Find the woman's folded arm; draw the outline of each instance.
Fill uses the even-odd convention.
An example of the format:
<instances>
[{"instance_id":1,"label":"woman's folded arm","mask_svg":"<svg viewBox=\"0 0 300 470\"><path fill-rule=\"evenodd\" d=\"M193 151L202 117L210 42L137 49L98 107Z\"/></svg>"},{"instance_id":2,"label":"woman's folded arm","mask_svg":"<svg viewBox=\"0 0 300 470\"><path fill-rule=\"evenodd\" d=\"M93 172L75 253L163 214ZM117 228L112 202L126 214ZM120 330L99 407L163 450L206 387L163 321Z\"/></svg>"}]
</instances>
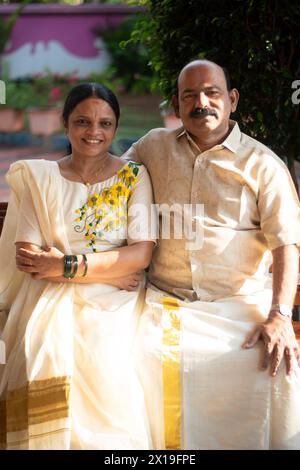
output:
<instances>
[{"instance_id":1,"label":"woman's folded arm","mask_svg":"<svg viewBox=\"0 0 300 470\"><path fill-rule=\"evenodd\" d=\"M119 280L140 272L146 268L150 263L154 246L154 242L150 241L142 241L100 253L94 253L86 254L86 262L82 254L77 254L78 265L76 276L71 279L64 277L64 254L54 247L51 248L47 247L42 248L27 242L16 242L16 262L18 270L31 274L34 279L45 279L58 282L92 283L97 282L113 284L112 280Z\"/></svg>"}]
</instances>

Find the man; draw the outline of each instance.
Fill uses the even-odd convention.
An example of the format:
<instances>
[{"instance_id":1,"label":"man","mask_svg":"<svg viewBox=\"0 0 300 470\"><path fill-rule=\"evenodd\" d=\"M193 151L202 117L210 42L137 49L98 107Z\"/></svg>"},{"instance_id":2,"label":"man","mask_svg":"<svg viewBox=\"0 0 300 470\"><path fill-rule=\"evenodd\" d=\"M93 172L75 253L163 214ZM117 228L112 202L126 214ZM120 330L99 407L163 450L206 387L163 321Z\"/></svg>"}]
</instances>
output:
<instances>
[{"instance_id":1,"label":"man","mask_svg":"<svg viewBox=\"0 0 300 470\"><path fill-rule=\"evenodd\" d=\"M149 274L150 283L146 298L147 306L141 318L139 353L141 377L148 399L153 438L156 447L196 449L300 449L300 387L299 350L291 323L291 310L297 286L298 264L298 245L300 241L300 214L298 198L289 174L281 160L268 148L240 131L238 124L230 120L230 114L237 109L239 91L231 89L222 67L210 61L196 60L186 65L178 76L178 95L173 97L173 105L184 126L176 130L155 129L151 131L129 150L125 157L145 163L152 178L155 200L160 213L160 236ZM174 236L180 206L183 219L190 215L189 224L197 238L191 243L190 238ZM171 207L169 215L175 227L169 238L161 234L167 207ZM272 261L273 279L268 273ZM199 232L204 236L199 245Z\"/></svg>"}]
</instances>

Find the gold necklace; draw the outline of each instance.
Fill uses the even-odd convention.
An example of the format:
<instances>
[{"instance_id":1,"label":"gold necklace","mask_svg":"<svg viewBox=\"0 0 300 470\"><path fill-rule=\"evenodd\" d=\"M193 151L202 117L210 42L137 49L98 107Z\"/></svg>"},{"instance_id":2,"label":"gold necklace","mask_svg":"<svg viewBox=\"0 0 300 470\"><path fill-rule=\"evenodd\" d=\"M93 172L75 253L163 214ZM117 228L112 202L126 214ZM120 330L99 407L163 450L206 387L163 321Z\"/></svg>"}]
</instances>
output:
<instances>
[{"instance_id":1,"label":"gold necklace","mask_svg":"<svg viewBox=\"0 0 300 470\"><path fill-rule=\"evenodd\" d=\"M94 171L92 178L89 181L85 180L82 176L76 169L71 154L70 159L71 157L71 164L72 168L74 171L79 177L85 186L89 187L92 183L97 177L104 169L109 159L109 157L107 157L100 167L98 169L95 173Z\"/></svg>"}]
</instances>

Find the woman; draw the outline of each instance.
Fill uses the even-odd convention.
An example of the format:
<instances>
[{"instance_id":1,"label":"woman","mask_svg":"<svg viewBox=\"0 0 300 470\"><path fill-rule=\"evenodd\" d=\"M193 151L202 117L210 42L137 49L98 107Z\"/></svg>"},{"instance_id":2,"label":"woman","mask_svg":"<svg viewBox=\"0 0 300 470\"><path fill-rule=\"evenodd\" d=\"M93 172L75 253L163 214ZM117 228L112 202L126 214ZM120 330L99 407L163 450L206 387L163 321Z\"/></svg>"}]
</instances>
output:
<instances>
[{"instance_id":1,"label":"woman","mask_svg":"<svg viewBox=\"0 0 300 470\"><path fill-rule=\"evenodd\" d=\"M151 447L142 390L135 373L131 351L139 312L143 302L142 270L149 264L155 241L151 235L149 221L152 192L148 174L143 166L132 162L126 163L108 152L117 128L120 111L116 96L105 87L98 84L89 83L76 86L67 97L63 112L64 126L72 147L72 153L56 162L42 160L20 161L12 165L6 177L12 192L1 240L0 310L9 314L1 337L6 346L6 366L0 366L0 422L2 448L17 449L145 449ZM14 259L14 242L18 253Z\"/></svg>"}]
</instances>

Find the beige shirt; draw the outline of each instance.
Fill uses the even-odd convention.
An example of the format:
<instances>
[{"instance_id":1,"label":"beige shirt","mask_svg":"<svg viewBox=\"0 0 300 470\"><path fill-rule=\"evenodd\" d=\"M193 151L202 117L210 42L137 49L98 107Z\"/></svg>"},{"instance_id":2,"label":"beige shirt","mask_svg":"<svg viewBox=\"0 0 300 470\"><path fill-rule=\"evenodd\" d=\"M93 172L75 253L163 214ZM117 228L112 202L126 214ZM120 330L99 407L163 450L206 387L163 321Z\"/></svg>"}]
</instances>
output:
<instances>
[{"instance_id":1,"label":"beige shirt","mask_svg":"<svg viewBox=\"0 0 300 470\"><path fill-rule=\"evenodd\" d=\"M132 146L124 157L142 162L148 169L152 180L155 200L160 214L160 230L162 230L162 215L165 207L172 206L178 214L182 206L192 204L193 211L190 215L190 231L202 234L201 243L190 243L191 239L186 235L174 237L174 230L171 230L171 238L163 238L161 231L149 274L150 281L159 288L185 299L210 301L233 295L250 295L263 289L270 284L268 269L271 261L270 250L283 245L300 243L300 210L298 197L286 166L272 151L259 142L240 131L238 124L230 121L232 130L224 142L206 151L202 152L183 128L175 130L154 129ZM196 213L196 204L203 205L203 213ZM177 217L171 212L171 225Z\"/></svg>"}]
</instances>

